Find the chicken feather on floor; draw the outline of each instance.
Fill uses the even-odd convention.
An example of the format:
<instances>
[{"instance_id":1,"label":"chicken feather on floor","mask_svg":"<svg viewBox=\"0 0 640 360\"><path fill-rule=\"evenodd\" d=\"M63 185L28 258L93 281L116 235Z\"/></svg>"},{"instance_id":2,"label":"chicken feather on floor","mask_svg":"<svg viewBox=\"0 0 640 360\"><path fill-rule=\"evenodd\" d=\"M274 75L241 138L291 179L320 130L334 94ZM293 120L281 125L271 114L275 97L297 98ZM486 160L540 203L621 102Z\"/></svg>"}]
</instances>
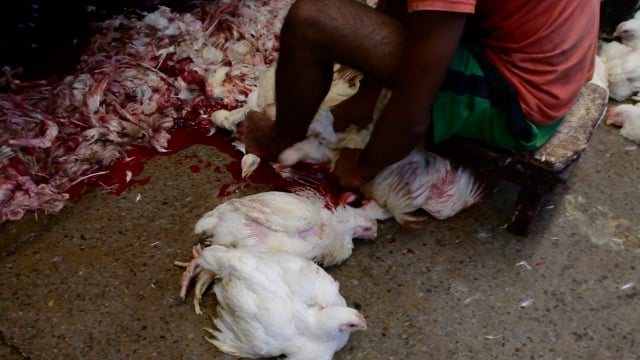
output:
<instances>
[{"instance_id":1,"label":"chicken feather on floor","mask_svg":"<svg viewBox=\"0 0 640 360\"><path fill-rule=\"evenodd\" d=\"M127 157L127 151L132 147L152 147L161 152L166 152L172 129L211 126L210 115L215 109L225 109L218 116L222 118L242 118L242 110L235 110L246 103L258 80L260 71L269 67L277 60L279 45L278 32L293 0L255 1L251 0L191 1L190 11L175 12L164 6L138 17L118 16L92 25L92 38L85 48L74 71L25 82L19 68L3 67L0 71L9 91L0 94L0 182L10 184L0 189L0 223L21 219L25 213L33 211L55 213L71 203L70 188L102 173L103 168Z\"/></svg>"},{"instance_id":2,"label":"chicken feather on floor","mask_svg":"<svg viewBox=\"0 0 640 360\"><path fill-rule=\"evenodd\" d=\"M291 360L330 360L347 342L352 332L365 329L367 325L364 316L354 309L346 306L346 301L339 292L339 284L318 265L297 255L285 252L262 251L254 248L231 248L215 245L202 249L199 245L193 248L194 260L190 263L175 263L187 267L183 276L182 293L193 276L198 273L197 268L204 269L215 276L214 290L218 303L216 316L213 320L216 329L206 329L213 337L206 339L225 353L246 358L269 357L284 355Z\"/></svg>"},{"instance_id":3,"label":"chicken feather on floor","mask_svg":"<svg viewBox=\"0 0 640 360\"><path fill-rule=\"evenodd\" d=\"M250 248L256 250L268 250L292 253L318 263L323 266L339 265L351 256L354 238L365 239L374 239L377 233L377 220L384 217L382 210L373 201L359 208L345 204L331 205L315 191L308 189L303 190L299 189L296 193L273 191L258 193L226 201L204 215L195 225L195 233L208 235L206 244L237 248ZM194 305L196 313L201 314L199 303L204 292L213 279L212 274L204 270L198 277L194 292ZM187 284L183 282L181 296L185 299Z\"/></svg>"}]
</instances>

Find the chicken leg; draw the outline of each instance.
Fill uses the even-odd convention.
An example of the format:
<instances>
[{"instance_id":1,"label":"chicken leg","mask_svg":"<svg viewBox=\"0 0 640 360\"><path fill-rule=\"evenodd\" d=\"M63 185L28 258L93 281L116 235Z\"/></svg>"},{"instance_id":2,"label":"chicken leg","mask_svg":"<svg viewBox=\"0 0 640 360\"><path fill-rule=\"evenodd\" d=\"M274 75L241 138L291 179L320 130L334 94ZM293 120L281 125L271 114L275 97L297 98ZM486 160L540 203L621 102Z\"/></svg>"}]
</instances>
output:
<instances>
[{"instance_id":1,"label":"chicken leg","mask_svg":"<svg viewBox=\"0 0 640 360\"><path fill-rule=\"evenodd\" d=\"M182 275L180 284L181 284L180 296L184 301L186 294L187 288L193 277L197 275L204 270L203 268L198 265L197 260L201 255L203 250L201 245L198 244L192 248L193 259L189 262L174 261L174 265L186 268Z\"/></svg>"},{"instance_id":2,"label":"chicken leg","mask_svg":"<svg viewBox=\"0 0 640 360\"><path fill-rule=\"evenodd\" d=\"M204 293L208 287L215 279L215 274L205 269L198 265L197 260L201 257L203 250L202 246L198 244L192 248L193 258L190 262L173 261L175 265L186 268L185 269L180 282L181 286L180 297L184 300L186 296L187 288L189 284L194 277L198 277L196 283L194 290L194 308L197 315L203 315L200 306L200 302Z\"/></svg>"}]
</instances>

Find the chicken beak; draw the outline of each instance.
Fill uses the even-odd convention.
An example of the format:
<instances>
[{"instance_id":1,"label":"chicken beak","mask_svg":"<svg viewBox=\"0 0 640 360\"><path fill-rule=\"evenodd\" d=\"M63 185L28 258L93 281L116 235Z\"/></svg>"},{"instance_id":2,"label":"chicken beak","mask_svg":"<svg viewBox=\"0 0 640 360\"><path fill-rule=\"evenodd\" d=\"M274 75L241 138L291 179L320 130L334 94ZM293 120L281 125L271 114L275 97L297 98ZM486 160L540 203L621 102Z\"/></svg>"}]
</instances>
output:
<instances>
[{"instance_id":1,"label":"chicken beak","mask_svg":"<svg viewBox=\"0 0 640 360\"><path fill-rule=\"evenodd\" d=\"M358 315L360 316L358 316L361 321L361 330L366 330L367 328L367 322L365 316L361 314Z\"/></svg>"}]
</instances>

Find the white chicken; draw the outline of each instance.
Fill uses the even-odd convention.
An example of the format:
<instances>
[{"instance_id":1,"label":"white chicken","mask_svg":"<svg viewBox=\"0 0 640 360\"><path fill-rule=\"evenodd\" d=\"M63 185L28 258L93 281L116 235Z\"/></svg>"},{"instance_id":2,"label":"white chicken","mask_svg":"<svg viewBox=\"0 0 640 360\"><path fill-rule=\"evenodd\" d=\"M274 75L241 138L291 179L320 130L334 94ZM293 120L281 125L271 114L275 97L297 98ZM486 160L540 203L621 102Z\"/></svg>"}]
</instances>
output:
<instances>
[{"instance_id":1,"label":"white chicken","mask_svg":"<svg viewBox=\"0 0 640 360\"><path fill-rule=\"evenodd\" d=\"M241 176L244 180L255 171L261 162L261 159L257 155L246 153L245 144L237 140L232 142L232 144L236 149L243 153L243 157L241 159Z\"/></svg>"},{"instance_id":2,"label":"white chicken","mask_svg":"<svg viewBox=\"0 0 640 360\"><path fill-rule=\"evenodd\" d=\"M453 167L448 160L421 150L416 150L402 161L389 167L377 176L370 184L369 197L374 200L362 208L378 212L377 219L393 216L401 224L413 223L425 219L413 213L421 208L439 220L450 217L479 200L481 196L480 186L476 183L471 172L463 167ZM336 133L333 128L334 119L330 107L342 101L353 94L358 88L359 74L349 70L341 71L336 68L332 89L309 126L306 138L284 150L279 156L276 169L281 170L300 162L316 164L325 164L332 170L341 148L365 148L372 127L343 133ZM256 108L260 109L265 104L272 104L275 100L274 96L263 94L273 94L273 77L270 71L263 75L256 94L263 95ZM255 157L244 162L254 167L260 160ZM251 170L245 170L249 165L243 165L243 175L250 174ZM381 99L388 99L388 93L386 97L381 95Z\"/></svg>"},{"instance_id":3,"label":"white chicken","mask_svg":"<svg viewBox=\"0 0 640 360\"><path fill-rule=\"evenodd\" d=\"M216 280L214 288L218 304L214 322L216 329L205 329L214 337L206 339L225 353L245 358L271 357L283 355L289 360L330 360L347 342L352 332L365 329L367 325L364 316L354 309L347 306L345 300L339 292L339 284L320 267L311 261L290 253L282 252L258 251L254 249L234 248L214 245L203 249L198 246L194 247L194 259L186 269L182 282L183 292L191 278L201 268L215 274ZM184 266L188 264L176 262Z\"/></svg>"},{"instance_id":4,"label":"white chicken","mask_svg":"<svg viewBox=\"0 0 640 360\"><path fill-rule=\"evenodd\" d=\"M635 51L630 47L614 41L612 42L604 43L601 48L599 54L607 70L607 74L610 96L617 101L623 101L640 91L640 51Z\"/></svg>"},{"instance_id":5,"label":"white chicken","mask_svg":"<svg viewBox=\"0 0 640 360\"><path fill-rule=\"evenodd\" d=\"M635 105L631 104L622 104L612 107L610 107L607 113L607 118L606 123L621 127L620 134L626 138L637 143L640 143L640 103L636 103Z\"/></svg>"},{"instance_id":6,"label":"white chicken","mask_svg":"<svg viewBox=\"0 0 640 360\"><path fill-rule=\"evenodd\" d=\"M241 160L241 176L243 179L246 178L254 172L260 164L261 160L259 157L253 154L247 154L245 153Z\"/></svg>"},{"instance_id":7,"label":"white chicken","mask_svg":"<svg viewBox=\"0 0 640 360\"><path fill-rule=\"evenodd\" d=\"M309 189L306 194L272 191L258 193L226 201L204 215L195 225L195 233L209 235L207 241L212 244L234 247L249 247L294 253L325 266L340 264L350 256L353 248L353 238L370 239L375 238L377 231L376 214L363 207L357 208L344 204L329 209L324 199Z\"/></svg>"},{"instance_id":8,"label":"white chicken","mask_svg":"<svg viewBox=\"0 0 640 360\"><path fill-rule=\"evenodd\" d=\"M415 210L422 209L438 220L449 218L480 200L482 196L482 187L476 181L473 174L468 168L453 165L449 160L426 151L421 146L400 161L386 168L367 184L365 191L371 201L363 207L379 214L386 211L386 216L377 215L377 219L393 217L401 224L414 224L427 218L415 214ZM352 134L350 138L337 136L332 130L333 118L328 109L320 109L314 122L310 128L306 139L284 150L279 157L279 165L287 167L299 162L306 162L315 164L326 163L332 169L339 154L339 149L344 147L361 148L366 144L367 130Z\"/></svg>"},{"instance_id":9,"label":"white chicken","mask_svg":"<svg viewBox=\"0 0 640 360\"><path fill-rule=\"evenodd\" d=\"M473 173L463 166L455 167L446 159L418 148L402 160L386 168L365 186L367 195L385 209L401 224L405 225L414 224L425 219L424 216L415 215L415 211L421 209L437 219L447 219L480 200L482 196L482 187L474 178Z\"/></svg>"},{"instance_id":10,"label":"white chicken","mask_svg":"<svg viewBox=\"0 0 640 360\"><path fill-rule=\"evenodd\" d=\"M326 266L336 265L345 261L352 254L354 238L373 239L377 233L377 218L382 218L380 208L373 204L357 208L344 204L333 207L328 206L323 198L310 189L303 193L294 193L275 191L264 192L230 200L221 204L203 216L195 225L195 233L208 235L207 243L229 247L289 252ZM201 314L199 303L204 292L213 279L211 273L203 272L199 277L195 288L194 305L196 313Z\"/></svg>"},{"instance_id":11,"label":"white chicken","mask_svg":"<svg viewBox=\"0 0 640 360\"><path fill-rule=\"evenodd\" d=\"M598 56L605 66L607 72L611 65L620 59L633 52L633 49L619 42L615 41L609 42L601 42L599 47Z\"/></svg>"},{"instance_id":12,"label":"white chicken","mask_svg":"<svg viewBox=\"0 0 640 360\"><path fill-rule=\"evenodd\" d=\"M640 50L640 12L636 12L633 18L622 22L617 26L615 32L614 30L613 36L620 37L622 43L630 47L635 50Z\"/></svg>"},{"instance_id":13,"label":"white chicken","mask_svg":"<svg viewBox=\"0 0 640 360\"><path fill-rule=\"evenodd\" d=\"M605 64L606 65L612 62L621 57L622 57L634 51L628 46L616 41L609 42L601 42L599 50L598 55Z\"/></svg>"}]
</instances>

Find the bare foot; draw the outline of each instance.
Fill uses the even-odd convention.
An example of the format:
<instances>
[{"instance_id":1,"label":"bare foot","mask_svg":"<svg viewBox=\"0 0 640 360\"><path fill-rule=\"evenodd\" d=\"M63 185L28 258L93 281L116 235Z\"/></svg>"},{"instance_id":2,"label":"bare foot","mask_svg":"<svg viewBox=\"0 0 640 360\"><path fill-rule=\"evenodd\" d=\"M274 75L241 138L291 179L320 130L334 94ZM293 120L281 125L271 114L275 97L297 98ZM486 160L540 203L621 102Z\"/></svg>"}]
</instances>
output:
<instances>
[{"instance_id":1,"label":"bare foot","mask_svg":"<svg viewBox=\"0 0 640 360\"><path fill-rule=\"evenodd\" d=\"M275 122L266 115L262 113L254 111L249 111L243 121L238 124L237 129L237 135L241 142L245 143L245 153L255 155L262 159L272 162L276 162L279 154L283 150L288 146L284 143L284 139L277 139L275 135L274 126Z\"/></svg>"}]
</instances>

